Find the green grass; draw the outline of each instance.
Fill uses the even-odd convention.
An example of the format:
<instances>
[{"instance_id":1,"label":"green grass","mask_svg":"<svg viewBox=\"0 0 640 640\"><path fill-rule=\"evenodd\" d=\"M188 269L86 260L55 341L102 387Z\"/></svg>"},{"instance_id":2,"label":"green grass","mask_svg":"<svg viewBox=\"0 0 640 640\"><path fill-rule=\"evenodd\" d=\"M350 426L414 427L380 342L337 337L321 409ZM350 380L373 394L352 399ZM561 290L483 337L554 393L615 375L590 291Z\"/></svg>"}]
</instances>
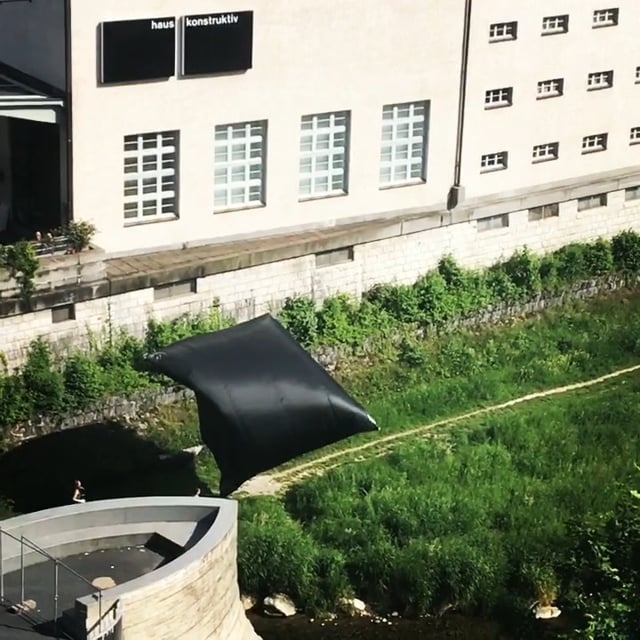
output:
<instances>
[{"instance_id":1,"label":"green grass","mask_svg":"<svg viewBox=\"0 0 640 640\"><path fill-rule=\"evenodd\" d=\"M375 416L382 432L358 436L299 458L283 468L341 449L374 440L379 437L485 406L496 404L530 393L592 378L640 362L640 296L639 292L625 292L582 303L577 303L527 319L473 331L460 331L407 344L385 359L343 361L336 375L338 380ZM151 437L160 439L163 445L178 450L198 440L197 412L193 403L161 409L159 422L151 433ZM217 485L219 474L212 456L207 454L197 464L202 481L212 487Z\"/></svg>"},{"instance_id":2,"label":"green grass","mask_svg":"<svg viewBox=\"0 0 640 640\"><path fill-rule=\"evenodd\" d=\"M406 608L415 613L432 613L453 602L462 612L494 614L507 608L521 611L538 598L568 602L577 596L569 562L576 542L575 531L585 523L599 521L629 495L621 486L638 486L640 479L634 465L640 458L640 404L640 376L630 375L598 387L542 400L464 423L445 439L418 440L399 447L389 456L342 467L290 489L283 502L276 499L246 499L240 505L240 572L244 589L260 589L256 574L281 578L270 557L253 554L267 535L275 558L285 545L291 558L303 555L317 565L328 562L332 568L328 599L342 588L392 609ZM317 607L315 576L312 570L299 577L298 596ZM270 590L291 585L271 582ZM275 543L274 532L283 540Z\"/></svg>"}]
</instances>

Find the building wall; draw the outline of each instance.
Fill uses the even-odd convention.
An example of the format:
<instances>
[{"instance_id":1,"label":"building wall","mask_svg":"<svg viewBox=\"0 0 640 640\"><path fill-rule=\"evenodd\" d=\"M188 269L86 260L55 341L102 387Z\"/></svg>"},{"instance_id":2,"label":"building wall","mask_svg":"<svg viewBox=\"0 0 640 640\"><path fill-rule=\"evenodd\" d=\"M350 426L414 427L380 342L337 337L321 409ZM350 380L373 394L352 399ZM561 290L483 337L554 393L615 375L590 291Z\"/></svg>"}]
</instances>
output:
<instances>
[{"instance_id":1,"label":"building wall","mask_svg":"<svg viewBox=\"0 0 640 640\"><path fill-rule=\"evenodd\" d=\"M65 82L64 0L32 0L32 2L20 2L0 4L0 61L52 85L61 90L65 89Z\"/></svg>"},{"instance_id":2,"label":"building wall","mask_svg":"<svg viewBox=\"0 0 640 640\"><path fill-rule=\"evenodd\" d=\"M609 193L607 206L578 211L577 200L560 202L558 216L529 222L529 210L522 210L508 214L508 227L482 231L484 222L477 220L355 245L352 258L329 266L319 266L313 254L196 279L195 293L187 292L158 300L153 287L75 304L75 319L53 324L51 309L0 319L0 333L3 337L4 351L11 366L20 363L30 342L39 334L49 338L63 352L74 346L84 346L91 341L99 341L115 329L122 328L134 335L142 335L148 318L167 319L187 313L194 314L208 311L215 298L219 300L223 312L240 320L277 310L287 296L312 296L319 303L328 296L342 292L358 296L377 283L391 282L409 284L434 267L443 255L451 254L464 265L470 267L487 266L525 246L538 253L550 252L568 243L589 241L599 237L610 237L626 229L640 230L640 199L625 200L625 190Z\"/></svg>"},{"instance_id":3,"label":"building wall","mask_svg":"<svg viewBox=\"0 0 640 640\"><path fill-rule=\"evenodd\" d=\"M640 4L635 0L621 0L611 4L581 0L540 0L533 2L506 0L474 3L470 41L468 83L465 110L465 130L463 147L462 180L468 197L502 193L555 181L636 165L640 162L640 145L629 145L630 128L640 126L640 86L636 78L636 67L640 66L640 44L636 27L640 20ZM490 89L513 87L513 106L485 110L485 92ZM508 150L508 169L482 174L480 168L481 155ZM593 10L610 7L619 7L619 22L617 26L592 29ZM517 21L517 39L499 42L489 42L490 24ZM550 142L559 142L559 159L532 165L532 146ZM569 14L568 33L541 36L543 17ZM564 78L564 95L555 98L537 99L537 82L556 78ZM587 92L587 77L590 72L614 70L613 88ZM582 155L581 143L584 136L608 132L607 151Z\"/></svg>"},{"instance_id":4,"label":"building wall","mask_svg":"<svg viewBox=\"0 0 640 640\"><path fill-rule=\"evenodd\" d=\"M8 207L12 201L11 194L11 186L12 182L11 169L11 155L9 133L9 123L8 119L4 117L0 117L0 208L3 204ZM0 232L2 229L3 221L0 220ZM0 218L2 217L2 213L0 213Z\"/></svg>"},{"instance_id":5,"label":"building wall","mask_svg":"<svg viewBox=\"0 0 640 640\"><path fill-rule=\"evenodd\" d=\"M93 221L100 229L95 242L109 251L122 252L258 232L314 223L324 225L343 218L443 204L453 175L457 98L457 79L459 71L463 0L451 0L445 4L397 0L392 3L361 0L321 2L314 0L255 2L248 0L184 0L179 3L171 0L105 0L101 2L72 1L75 217ZM97 86L97 25L102 21L184 15L228 11L254 10L253 68L246 73L115 86ZM124 135L179 129L180 133L180 216L179 220L125 227L123 213L123 139ZM266 207L213 215L213 152L214 126L263 119L268 120ZM298 202L300 116L338 110L351 110L349 195ZM426 183L383 190L379 188L382 105L429 99L431 105Z\"/></svg>"}]
</instances>

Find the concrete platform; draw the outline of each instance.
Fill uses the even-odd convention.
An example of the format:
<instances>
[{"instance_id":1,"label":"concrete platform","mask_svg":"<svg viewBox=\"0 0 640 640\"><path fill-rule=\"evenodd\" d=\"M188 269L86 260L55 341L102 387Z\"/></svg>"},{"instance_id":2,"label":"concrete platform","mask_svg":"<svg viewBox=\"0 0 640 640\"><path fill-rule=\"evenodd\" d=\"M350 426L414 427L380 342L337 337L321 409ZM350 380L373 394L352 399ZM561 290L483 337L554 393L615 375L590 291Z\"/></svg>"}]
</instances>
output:
<instances>
[{"instance_id":1,"label":"concrete platform","mask_svg":"<svg viewBox=\"0 0 640 640\"><path fill-rule=\"evenodd\" d=\"M52 562L42 562L25 568L25 600L33 600L36 604L36 609L25 617L10 613L6 607L0 607L0 640L17 640L48 637L55 637L54 613L55 607L53 600L54 591L54 566ZM61 559L66 565L91 582L98 578L112 577L116 584L121 584L152 572L167 560L164 556L144 546L133 546L79 554ZM92 594L96 590L60 566L58 573L58 588L59 592L58 609L59 621L64 610L73 609L76 598ZM14 571L4 576L4 586L5 598L12 603L20 603L20 571ZM59 630L62 631L62 625L58 624ZM59 638L65 636L61 632Z\"/></svg>"}]
</instances>

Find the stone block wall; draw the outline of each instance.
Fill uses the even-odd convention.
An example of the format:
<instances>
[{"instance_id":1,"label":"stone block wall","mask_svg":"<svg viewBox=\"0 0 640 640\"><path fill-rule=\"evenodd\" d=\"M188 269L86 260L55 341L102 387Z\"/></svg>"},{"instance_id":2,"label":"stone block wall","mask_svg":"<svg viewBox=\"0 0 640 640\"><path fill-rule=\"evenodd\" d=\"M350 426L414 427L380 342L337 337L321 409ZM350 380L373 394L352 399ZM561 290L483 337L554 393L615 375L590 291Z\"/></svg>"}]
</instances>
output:
<instances>
[{"instance_id":1,"label":"stone block wall","mask_svg":"<svg viewBox=\"0 0 640 640\"><path fill-rule=\"evenodd\" d=\"M0 347L11 366L23 361L26 346L39 335L47 336L61 350L87 346L92 341L100 341L111 332L122 329L134 335L141 335L149 318L168 319L187 313L194 314L208 311L214 300L218 300L224 313L241 320L277 310L288 296L312 296L319 305L327 297L341 292L358 296L377 283L412 283L421 275L435 267L442 256L450 254L466 267L487 266L526 246L535 253L546 253L572 242L584 242L600 237L609 238L626 229L640 230L640 200L625 201L625 190L609 192L607 206L578 211L577 200L559 203L559 216L530 222L528 209L508 213L508 226L485 231L482 220L472 219L466 222L419 230L419 219L407 232L354 245L349 253L332 261L323 260L315 253L196 278L193 287L184 294L160 298L152 287L75 303L75 319L53 323L50 309L0 319Z\"/></svg>"}]
</instances>

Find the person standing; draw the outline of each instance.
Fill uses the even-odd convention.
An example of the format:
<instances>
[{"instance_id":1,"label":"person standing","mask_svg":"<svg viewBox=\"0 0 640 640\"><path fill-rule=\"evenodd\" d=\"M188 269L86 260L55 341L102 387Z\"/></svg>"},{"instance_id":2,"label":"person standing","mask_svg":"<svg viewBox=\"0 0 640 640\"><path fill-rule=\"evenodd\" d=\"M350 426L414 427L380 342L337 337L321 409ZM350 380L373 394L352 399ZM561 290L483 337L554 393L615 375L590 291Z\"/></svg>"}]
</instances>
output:
<instances>
[{"instance_id":1,"label":"person standing","mask_svg":"<svg viewBox=\"0 0 640 640\"><path fill-rule=\"evenodd\" d=\"M73 494L72 501L76 503L86 503L86 492L80 480L75 480L74 485L74 490Z\"/></svg>"}]
</instances>

